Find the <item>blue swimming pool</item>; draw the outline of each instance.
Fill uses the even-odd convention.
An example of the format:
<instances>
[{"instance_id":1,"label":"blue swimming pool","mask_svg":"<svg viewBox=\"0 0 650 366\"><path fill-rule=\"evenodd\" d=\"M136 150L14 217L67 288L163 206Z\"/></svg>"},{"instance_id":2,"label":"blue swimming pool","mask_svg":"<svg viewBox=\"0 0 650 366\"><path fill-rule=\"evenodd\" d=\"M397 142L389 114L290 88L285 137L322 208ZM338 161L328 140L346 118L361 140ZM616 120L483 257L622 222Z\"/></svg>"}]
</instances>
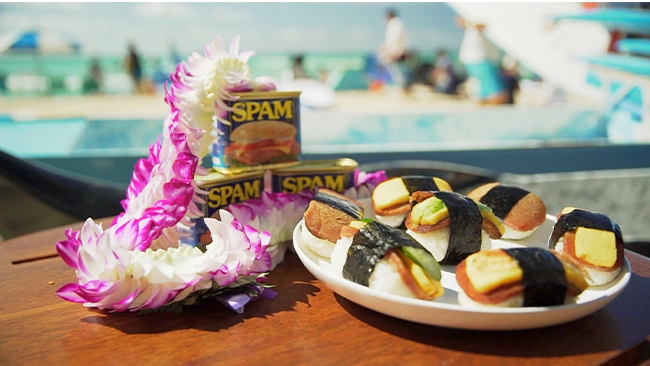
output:
<instances>
[{"instance_id":1,"label":"blue swimming pool","mask_svg":"<svg viewBox=\"0 0 650 366\"><path fill-rule=\"evenodd\" d=\"M650 145L615 145L608 142L605 128L596 111L559 105L531 110L514 107L477 108L465 110L448 110L438 113L342 113L334 110L324 111L305 110L302 114L301 139L304 159L316 159L350 157L363 164L381 161L411 159L448 161L503 172L524 173L650 167ZM0 148L22 158L37 160L65 170L115 182L126 183L130 180L133 166L138 159L147 155L149 144L155 142L162 130L163 120L90 120L78 119L23 121L19 122L3 119L0 123ZM204 165L209 167L209 159L205 159Z\"/></svg>"},{"instance_id":2,"label":"blue swimming pool","mask_svg":"<svg viewBox=\"0 0 650 366\"><path fill-rule=\"evenodd\" d=\"M532 110L513 107L496 107L454 111L432 114L413 113L409 114L341 114L334 112L307 113L303 118L302 140L304 153L357 152L396 152L450 150L471 150L487 148L526 147L552 146L569 142L578 143L590 142L599 143L607 141L605 125L599 120L597 111L586 109L557 106Z\"/></svg>"}]
</instances>

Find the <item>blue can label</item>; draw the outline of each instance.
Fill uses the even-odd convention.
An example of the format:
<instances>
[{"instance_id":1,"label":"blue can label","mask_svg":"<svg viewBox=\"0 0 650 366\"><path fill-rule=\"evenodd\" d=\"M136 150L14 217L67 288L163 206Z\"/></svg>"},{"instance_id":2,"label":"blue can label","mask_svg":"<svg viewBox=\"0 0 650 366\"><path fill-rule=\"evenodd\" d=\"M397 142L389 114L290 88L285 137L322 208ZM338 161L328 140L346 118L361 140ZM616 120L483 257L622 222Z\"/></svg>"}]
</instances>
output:
<instances>
[{"instance_id":1,"label":"blue can label","mask_svg":"<svg viewBox=\"0 0 650 366\"><path fill-rule=\"evenodd\" d=\"M199 187L207 193L198 195L206 202L198 206L203 212L204 217L218 217L219 210L224 208L230 204L243 202L249 199L260 197L264 187L263 177L264 173L262 170L257 172L244 174L237 176L229 176L217 175L218 179L213 182L200 182ZM211 242L211 236L209 231L202 218L190 219L195 224L181 239L182 243L195 246L199 244L207 244Z\"/></svg>"},{"instance_id":2,"label":"blue can label","mask_svg":"<svg viewBox=\"0 0 650 366\"><path fill-rule=\"evenodd\" d=\"M267 92L265 93L246 93L236 94L240 99L226 103L231 109L225 120L218 119L216 126L217 137L216 141L212 146L213 165L215 169L228 170L238 170L263 166L280 166L300 162L301 149L300 136L300 107L299 98L300 92Z\"/></svg>"}]
</instances>

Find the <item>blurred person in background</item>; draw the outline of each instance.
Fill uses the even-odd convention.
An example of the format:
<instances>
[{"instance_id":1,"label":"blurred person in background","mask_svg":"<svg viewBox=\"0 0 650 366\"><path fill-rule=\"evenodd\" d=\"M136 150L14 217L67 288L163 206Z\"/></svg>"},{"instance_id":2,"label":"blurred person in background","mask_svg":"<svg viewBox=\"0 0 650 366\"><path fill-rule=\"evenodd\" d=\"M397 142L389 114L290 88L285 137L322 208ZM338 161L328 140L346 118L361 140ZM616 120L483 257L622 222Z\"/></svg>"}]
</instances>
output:
<instances>
[{"instance_id":1,"label":"blurred person in background","mask_svg":"<svg viewBox=\"0 0 650 366\"><path fill-rule=\"evenodd\" d=\"M333 86L329 85L327 71L321 67L319 77L316 77L314 71L308 72L305 66L305 55L302 53L298 53L291 56L290 61L290 67L282 71L280 78L276 84L278 90L282 90L301 91L300 102L301 107L317 109L325 109L330 107L334 104L336 96Z\"/></svg>"},{"instance_id":2,"label":"blurred person in background","mask_svg":"<svg viewBox=\"0 0 650 366\"><path fill-rule=\"evenodd\" d=\"M311 77L307 74L307 73L304 67L304 55L300 54L299 54L292 56L292 65L291 69L293 74L293 78L296 79L306 79Z\"/></svg>"},{"instance_id":3,"label":"blurred person in background","mask_svg":"<svg viewBox=\"0 0 650 366\"><path fill-rule=\"evenodd\" d=\"M404 23L401 18L398 17L396 10L392 9L388 9L386 13L386 21L385 38L383 43L380 48L379 55L380 62L381 62L385 65L389 65L399 61L403 61L406 55L406 33Z\"/></svg>"},{"instance_id":4,"label":"blurred person in background","mask_svg":"<svg viewBox=\"0 0 650 366\"><path fill-rule=\"evenodd\" d=\"M404 87L405 94L408 94L412 92L412 88L414 84L428 85L431 86L431 81L429 76L433 68L432 64L425 62L421 62L420 57L417 52L411 51L406 53L404 62L407 73L405 74Z\"/></svg>"},{"instance_id":5,"label":"blurred person in background","mask_svg":"<svg viewBox=\"0 0 650 366\"><path fill-rule=\"evenodd\" d=\"M506 97L505 104L515 104L515 96L519 89L519 81L520 77L517 65L517 61L509 55L504 55L502 59L502 77L506 90Z\"/></svg>"},{"instance_id":6,"label":"blurred person in background","mask_svg":"<svg viewBox=\"0 0 650 366\"><path fill-rule=\"evenodd\" d=\"M493 47L488 42L485 38L483 32L485 28L484 24L470 22L462 18L458 18L459 25L465 29L459 52L459 59L464 64L468 78L466 84L466 92L470 98L477 100L480 104L502 104L507 102L508 98L506 87L501 76L501 71L494 59L496 52L492 52Z\"/></svg>"},{"instance_id":7,"label":"blurred person in background","mask_svg":"<svg viewBox=\"0 0 650 366\"><path fill-rule=\"evenodd\" d=\"M142 83L142 72L140 58L133 43L128 45L128 52L124 62L125 69L131 78L134 86L134 91L137 93L142 93L144 89Z\"/></svg>"},{"instance_id":8,"label":"blurred person in background","mask_svg":"<svg viewBox=\"0 0 650 366\"><path fill-rule=\"evenodd\" d=\"M396 9L388 9L386 12L386 20L385 37L384 41L380 47L378 53L378 60L380 64L387 69L391 77L391 81L398 85L402 85L406 89L411 76L410 75L411 71L406 63L407 58L406 41L406 29L403 21L398 15Z\"/></svg>"},{"instance_id":9,"label":"blurred person in background","mask_svg":"<svg viewBox=\"0 0 650 366\"><path fill-rule=\"evenodd\" d=\"M86 91L93 94L101 94L103 91L103 73L99 61L98 57L93 57L91 60L87 78L86 81Z\"/></svg>"},{"instance_id":10,"label":"blurred person in background","mask_svg":"<svg viewBox=\"0 0 650 366\"><path fill-rule=\"evenodd\" d=\"M434 89L437 93L448 94L452 95L456 93L456 89L459 83L460 79L453 67L453 65L446 51L441 49L436 52L436 57L431 76Z\"/></svg>"}]
</instances>

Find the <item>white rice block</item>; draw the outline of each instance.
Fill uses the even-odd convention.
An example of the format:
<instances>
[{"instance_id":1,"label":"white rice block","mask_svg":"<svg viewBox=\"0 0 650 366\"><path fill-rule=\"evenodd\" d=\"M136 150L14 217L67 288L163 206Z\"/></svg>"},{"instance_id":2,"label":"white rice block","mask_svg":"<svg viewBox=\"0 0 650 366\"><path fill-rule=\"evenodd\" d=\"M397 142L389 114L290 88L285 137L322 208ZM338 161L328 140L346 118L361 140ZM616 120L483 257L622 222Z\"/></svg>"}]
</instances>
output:
<instances>
[{"instance_id":1,"label":"white rice block","mask_svg":"<svg viewBox=\"0 0 650 366\"><path fill-rule=\"evenodd\" d=\"M398 227L403 223L406 218L408 214L408 212L404 212L406 213L403 213L391 216L387 216L375 215L377 220L378 221L388 226L394 227Z\"/></svg>"},{"instance_id":2,"label":"white rice block","mask_svg":"<svg viewBox=\"0 0 650 366\"><path fill-rule=\"evenodd\" d=\"M421 234L408 229L406 233L410 235L415 239L433 255L435 259L439 262L443 260L447 252L449 243L449 227ZM492 241L488 234L483 230L481 230L481 246L480 250L489 250L492 246Z\"/></svg>"},{"instance_id":3,"label":"white rice block","mask_svg":"<svg viewBox=\"0 0 650 366\"><path fill-rule=\"evenodd\" d=\"M414 298L416 297L403 282L399 274L387 260L383 259L378 262L369 278L369 285L368 287L382 292ZM336 273L342 276L343 268L347 259L347 254L352 242L352 237L344 237L337 242L330 258L330 261Z\"/></svg>"},{"instance_id":4,"label":"white rice block","mask_svg":"<svg viewBox=\"0 0 650 366\"><path fill-rule=\"evenodd\" d=\"M492 304L485 304L475 301L468 297L461 288L458 293L458 301L461 306L478 308L483 307L523 307L524 301L523 294L516 295L510 298L498 303ZM571 296L565 296L564 304L568 304L575 303L576 298Z\"/></svg>"},{"instance_id":5,"label":"white rice block","mask_svg":"<svg viewBox=\"0 0 650 366\"><path fill-rule=\"evenodd\" d=\"M529 237L537 228L532 229L527 231L520 231L507 224L504 221L505 232L500 239L519 240Z\"/></svg>"},{"instance_id":6,"label":"white rice block","mask_svg":"<svg viewBox=\"0 0 650 366\"><path fill-rule=\"evenodd\" d=\"M334 248L330 257L330 261L337 275L342 276L342 271L344 266L347 259L347 253L352 243L352 237L343 237L338 240Z\"/></svg>"},{"instance_id":7,"label":"white rice block","mask_svg":"<svg viewBox=\"0 0 650 366\"><path fill-rule=\"evenodd\" d=\"M334 249L335 244L326 240L318 238L311 234L303 222L301 229L301 238L306 247L318 255L322 257L329 258L331 254Z\"/></svg>"},{"instance_id":8,"label":"white rice block","mask_svg":"<svg viewBox=\"0 0 650 366\"><path fill-rule=\"evenodd\" d=\"M466 295L464 291L459 290L458 295L458 301L460 305L468 307L523 307L523 294L517 295L498 303L494 304L484 304L475 301L470 298Z\"/></svg>"},{"instance_id":9,"label":"white rice block","mask_svg":"<svg viewBox=\"0 0 650 366\"><path fill-rule=\"evenodd\" d=\"M582 265L581 268L586 272L587 276L585 276L588 284L591 286L599 286L604 285L614 280L619 274L621 272L622 266L617 269L613 271L604 271L593 267ZM564 253L563 249L564 243L564 239L565 238L561 237L556 244L555 249L557 252Z\"/></svg>"},{"instance_id":10,"label":"white rice block","mask_svg":"<svg viewBox=\"0 0 650 366\"><path fill-rule=\"evenodd\" d=\"M376 265L369 279L369 288L377 290L384 293L388 293L407 297L416 298L416 297L403 282L399 274L387 260L381 259Z\"/></svg>"},{"instance_id":11,"label":"white rice block","mask_svg":"<svg viewBox=\"0 0 650 366\"><path fill-rule=\"evenodd\" d=\"M590 267L583 266L583 268L589 276L585 278L590 286L599 286L604 285L614 280L618 276L621 271L621 267L613 271L607 272L608 271L603 271Z\"/></svg>"}]
</instances>

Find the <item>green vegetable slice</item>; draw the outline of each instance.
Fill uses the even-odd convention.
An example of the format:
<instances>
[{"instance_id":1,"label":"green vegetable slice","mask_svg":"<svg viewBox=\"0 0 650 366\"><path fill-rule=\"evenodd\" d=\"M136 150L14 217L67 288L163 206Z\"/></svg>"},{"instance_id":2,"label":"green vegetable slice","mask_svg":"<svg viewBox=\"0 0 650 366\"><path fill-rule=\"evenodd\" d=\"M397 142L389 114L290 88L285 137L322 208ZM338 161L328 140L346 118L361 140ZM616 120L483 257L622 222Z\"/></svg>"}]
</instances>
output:
<instances>
[{"instance_id":1,"label":"green vegetable slice","mask_svg":"<svg viewBox=\"0 0 650 366\"><path fill-rule=\"evenodd\" d=\"M404 254L415 263L423 268L428 275L433 279L440 282L441 276L441 270L439 264L435 259L430 253L423 249L408 246L404 246L400 248Z\"/></svg>"}]
</instances>

